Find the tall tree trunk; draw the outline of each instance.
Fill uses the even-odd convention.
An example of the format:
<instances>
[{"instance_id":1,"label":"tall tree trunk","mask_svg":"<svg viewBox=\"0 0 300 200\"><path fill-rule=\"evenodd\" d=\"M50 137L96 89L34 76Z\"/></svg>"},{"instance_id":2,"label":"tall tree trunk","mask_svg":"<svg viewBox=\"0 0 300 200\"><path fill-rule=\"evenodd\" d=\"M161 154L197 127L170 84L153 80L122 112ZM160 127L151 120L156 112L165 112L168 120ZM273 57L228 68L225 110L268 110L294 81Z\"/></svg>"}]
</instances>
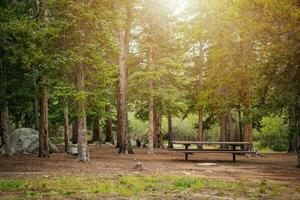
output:
<instances>
[{"instance_id":1,"label":"tall tree trunk","mask_svg":"<svg viewBox=\"0 0 300 200\"><path fill-rule=\"evenodd\" d=\"M40 116L39 135L39 157L43 157L45 158L49 157L48 135L48 89L46 85L47 85L48 79L47 81L47 76L44 75L42 78L42 82L44 85L42 89L42 96L40 102Z\"/></svg>"},{"instance_id":2,"label":"tall tree trunk","mask_svg":"<svg viewBox=\"0 0 300 200\"><path fill-rule=\"evenodd\" d=\"M300 169L300 135L298 132L297 140L298 138L297 145L297 159L298 157L297 162L297 167L299 167Z\"/></svg>"},{"instance_id":3,"label":"tall tree trunk","mask_svg":"<svg viewBox=\"0 0 300 200\"><path fill-rule=\"evenodd\" d=\"M120 49L119 62L119 74L118 103L118 123L117 134L120 138L119 142L119 153L127 154L132 152L132 149L130 147L127 126L128 121L127 102L127 68L126 63L128 55L129 49L130 29L132 17L132 2L128 0L126 7L126 13L127 17L125 30L121 29L119 31L119 36L118 34L119 40ZM118 11L120 11L120 2L117 2Z\"/></svg>"},{"instance_id":4,"label":"tall tree trunk","mask_svg":"<svg viewBox=\"0 0 300 200\"><path fill-rule=\"evenodd\" d=\"M44 74L41 79L42 87L42 96L40 100L40 114L39 133L39 157L49 157L48 135L48 89L47 85L48 83L48 79L46 75ZM46 17L46 13L45 8L46 10L46 4L45 0L41 0L39 1L40 11L39 15L41 24L43 27Z\"/></svg>"},{"instance_id":5,"label":"tall tree trunk","mask_svg":"<svg viewBox=\"0 0 300 200\"><path fill-rule=\"evenodd\" d=\"M121 129L121 121L120 116L121 118L120 103L120 98L119 93L120 95L119 89L120 91L119 84L119 80L117 83L117 90L116 88L117 94L117 132L116 136L117 134L117 139L116 148L119 148L120 146L121 140L120 131L121 133L120 127Z\"/></svg>"},{"instance_id":6,"label":"tall tree trunk","mask_svg":"<svg viewBox=\"0 0 300 200\"><path fill-rule=\"evenodd\" d=\"M34 102L34 121L35 129L38 130L39 130L39 108L38 110L39 105L37 96L36 96L38 92L37 91L36 80L34 77L34 85L36 93L35 95Z\"/></svg>"},{"instance_id":7,"label":"tall tree trunk","mask_svg":"<svg viewBox=\"0 0 300 200\"><path fill-rule=\"evenodd\" d=\"M72 144L77 144L78 142L78 125L77 118L73 120L72 125Z\"/></svg>"},{"instance_id":8,"label":"tall tree trunk","mask_svg":"<svg viewBox=\"0 0 300 200\"><path fill-rule=\"evenodd\" d=\"M33 115L32 117L32 112L25 112L24 119L24 127L27 128L32 128L33 126L32 119Z\"/></svg>"},{"instance_id":9,"label":"tall tree trunk","mask_svg":"<svg viewBox=\"0 0 300 200\"><path fill-rule=\"evenodd\" d=\"M295 134L296 136L296 143L295 147L296 145L297 159L297 167L300 168L300 120L298 117L297 124L297 129Z\"/></svg>"},{"instance_id":10,"label":"tall tree trunk","mask_svg":"<svg viewBox=\"0 0 300 200\"><path fill-rule=\"evenodd\" d=\"M243 141L243 131L241 119L241 107L239 104L238 111L238 119L239 133L239 141Z\"/></svg>"},{"instance_id":11,"label":"tall tree trunk","mask_svg":"<svg viewBox=\"0 0 300 200\"><path fill-rule=\"evenodd\" d=\"M106 122L105 129L105 136L106 134L105 142L111 142L109 143L114 144L114 142L112 130L112 118L109 114L109 118L108 116L106 120L105 124ZM105 111L110 114L111 114L111 109L110 105L106 105L108 106L105 106Z\"/></svg>"},{"instance_id":12,"label":"tall tree trunk","mask_svg":"<svg viewBox=\"0 0 300 200\"><path fill-rule=\"evenodd\" d=\"M297 149L296 147L297 141L297 124L296 120L295 111L294 107L293 107L289 109L288 116L288 140L289 146L288 153L295 153Z\"/></svg>"},{"instance_id":13,"label":"tall tree trunk","mask_svg":"<svg viewBox=\"0 0 300 200\"><path fill-rule=\"evenodd\" d=\"M6 101L4 104L3 102L3 106L1 110L1 126L3 135L4 143L4 147L6 156L8 156L8 157L12 155L11 151L10 140L9 125L8 106Z\"/></svg>"},{"instance_id":14,"label":"tall tree trunk","mask_svg":"<svg viewBox=\"0 0 300 200\"><path fill-rule=\"evenodd\" d=\"M38 91L36 81L36 69L34 65L33 64L33 69L32 67L33 73L33 82L35 93L33 109L34 107L34 123L35 127L33 127L37 130L39 130L39 125L38 106L39 108L37 95ZM37 4L36 0L32 0L31 2L32 12L32 17L34 18L38 17L37 8ZM44 4L46 2L40 2ZM44 22L44 19L43 20Z\"/></svg>"},{"instance_id":15,"label":"tall tree trunk","mask_svg":"<svg viewBox=\"0 0 300 200\"><path fill-rule=\"evenodd\" d=\"M153 120L154 124L154 138L153 143L154 141L154 147L156 148L160 148L164 147L162 145L163 140L162 142L161 126L162 116L160 112L157 108L158 107L154 108Z\"/></svg>"},{"instance_id":16,"label":"tall tree trunk","mask_svg":"<svg viewBox=\"0 0 300 200\"><path fill-rule=\"evenodd\" d=\"M119 150L119 154L120 153L128 154L128 148L127 129L126 131L127 125L127 116L126 118L127 110L127 71L126 67L127 51L127 47L126 40L125 31L120 31L120 35L119 36L121 51L119 59L119 95L118 93L119 101L119 109L116 110L119 111L118 125L118 129L116 129L120 132L118 134L120 138Z\"/></svg>"},{"instance_id":17,"label":"tall tree trunk","mask_svg":"<svg viewBox=\"0 0 300 200\"><path fill-rule=\"evenodd\" d=\"M162 115L160 111L159 114L158 121L159 119L158 123L159 122L158 126L159 126L158 130L158 134L159 148L164 148L163 143L162 127Z\"/></svg>"},{"instance_id":18,"label":"tall tree trunk","mask_svg":"<svg viewBox=\"0 0 300 200\"><path fill-rule=\"evenodd\" d=\"M173 148L173 143L172 145L173 137L173 132L172 119L172 115L169 111L168 116L168 148Z\"/></svg>"},{"instance_id":19,"label":"tall tree trunk","mask_svg":"<svg viewBox=\"0 0 300 200\"><path fill-rule=\"evenodd\" d=\"M226 141L230 142L234 140L233 135L234 137L233 132L233 123L231 111L230 110L227 114L227 124L226 129L227 127L226 134Z\"/></svg>"},{"instance_id":20,"label":"tall tree trunk","mask_svg":"<svg viewBox=\"0 0 300 200\"><path fill-rule=\"evenodd\" d=\"M67 152L69 148L69 118L68 114L69 116L68 102L66 98L64 102L65 103L64 110L64 138L65 148L65 152Z\"/></svg>"},{"instance_id":21,"label":"tall tree trunk","mask_svg":"<svg viewBox=\"0 0 300 200\"><path fill-rule=\"evenodd\" d=\"M250 122L246 122L244 125L244 142L252 142L252 123ZM245 111L244 114L245 117L249 117L250 114L249 111ZM245 148L245 150L251 150L252 146L251 145L247 145Z\"/></svg>"},{"instance_id":22,"label":"tall tree trunk","mask_svg":"<svg viewBox=\"0 0 300 200\"><path fill-rule=\"evenodd\" d=\"M154 124L153 117L154 116L153 99L152 95L150 95L149 100L149 124L148 141L148 154L150 155L154 154L153 143L154 128ZM151 88L151 83L150 86Z\"/></svg>"},{"instance_id":23,"label":"tall tree trunk","mask_svg":"<svg viewBox=\"0 0 300 200\"><path fill-rule=\"evenodd\" d=\"M100 122L99 115L97 114L94 120L93 127L93 132L92 141L94 142L98 141L96 142L100 142L100 125L99 120Z\"/></svg>"},{"instance_id":24,"label":"tall tree trunk","mask_svg":"<svg viewBox=\"0 0 300 200\"><path fill-rule=\"evenodd\" d=\"M153 88L153 81L150 77L149 85L149 89L150 93L149 98L149 124L148 141L148 155L150 155L154 154L154 150L153 146L154 146L153 142L154 132L154 101L152 92ZM152 53L153 47L151 46L149 47L148 58L148 69L150 72L154 69L152 69L153 62Z\"/></svg>"},{"instance_id":25,"label":"tall tree trunk","mask_svg":"<svg viewBox=\"0 0 300 200\"><path fill-rule=\"evenodd\" d=\"M158 138L159 124L158 119L159 121L158 116L158 112L155 104L154 102L153 113L153 132L154 130L153 137L153 146L154 148L158 148L159 145Z\"/></svg>"},{"instance_id":26,"label":"tall tree trunk","mask_svg":"<svg viewBox=\"0 0 300 200\"><path fill-rule=\"evenodd\" d=\"M78 101L78 109L79 113L77 117L78 141L78 159L81 161L85 162L90 160L90 158L88 148L87 127L86 120L85 101L85 97L81 97ZM77 64L75 68L75 74L76 86L77 90L80 94L84 92L85 83L84 72L83 66L81 64Z\"/></svg>"},{"instance_id":27,"label":"tall tree trunk","mask_svg":"<svg viewBox=\"0 0 300 200\"><path fill-rule=\"evenodd\" d=\"M0 147L2 147L3 144L4 146L4 139L3 132L1 124L1 118L2 114L1 116L2 110L1 106L2 107L0 103Z\"/></svg>"},{"instance_id":28,"label":"tall tree trunk","mask_svg":"<svg viewBox=\"0 0 300 200\"><path fill-rule=\"evenodd\" d=\"M203 106L200 106L198 112L198 132L197 130L198 135L197 137L198 141L202 142L204 141L203 124L204 114L204 110ZM200 56L204 56L202 54L202 49L200 49L199 66L199 91L197 92L201 92L203 89L203 79L204 75L203 62L203 58ZM201 149L202 147L202 145L197 145L198 149Z\"/></svg>"},{"instance_id":29,"label":"tall tree trunk","mask_svg":"<svg viewBox=\"0 0 300 200\"><path fill-rule=\"evenodd\" d=\"M1 89L0 93L3 99L2 100L2 106L0 103L0 108L1 112L0 113L1 119L0 123L1 127L1 132L3 136L3 140L4 146L6 156L8 156L8 157L12 155L11 150L10 142L9 123L9 118L8 103L6 97L7 80L6 73L6 68L3 63L3 60L1 63L1 82L0 89Z\"/></svg>"},{"instance_id":30,"label":"tall tree trunk","mask_svg":"<svg viewBox=\"0 0 300 200\"><path fill-rule=\"evenodd\" d=\"M228 112L222 116L220 125L221 129L221 136L220 140L223 142L229 142L231 137L232 129L232 120L231 113L230 111ZM224 149L228 147L225 145L221 145L222 149Z\"/></svg>"},{"instance_id":31,"label":"tall tree trunk","mask_svg":"<svg viewBox=\"0 0 300 200\"><path fill-rule=\"evenodd\" d=\"M198 132L197 138L199 142L204 142L204 137L203 126L204 110L203 108L200 108L198 112L198 127L199 125L198 129L197 134ZM197 146L199 150L200 149L202 148L202 145L199 145Z\"/></svg>"},{"instance_id":32,"label":"tall tree trunk","mask_svg":"<svg viewBox=\"0 0 300 200\"><path fill-rule=\"evenodd\" d=\"M220 123L220 140L221 142L225 142L226 140L226 117L224 114L221 118ZM221 148L223 149L226 147L223 145L221 145Z\"/></svg>"}]
</instances>

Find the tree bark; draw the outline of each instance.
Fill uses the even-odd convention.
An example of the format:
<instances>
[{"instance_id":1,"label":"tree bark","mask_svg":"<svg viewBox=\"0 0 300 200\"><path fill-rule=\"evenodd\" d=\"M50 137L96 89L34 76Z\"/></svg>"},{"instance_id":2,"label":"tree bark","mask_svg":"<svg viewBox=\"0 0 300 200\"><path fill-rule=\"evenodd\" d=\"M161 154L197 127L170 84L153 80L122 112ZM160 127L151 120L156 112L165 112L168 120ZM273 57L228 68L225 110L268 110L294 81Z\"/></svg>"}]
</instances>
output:
<instances>
[{"instance_id":1,"label":"tree bark","mask_svg":"<svg viewBox=\"0 0 300 200\"><path fill-rule=\"evenodd\" d=\"M198 136L197 138L199 142L204 142L204 138L203 125L204 112L203 108L200 108L198 112L198 127L199 125L198 129L197 134L198 132ZM202 148L202 145L199 145L197 146L199 150L200 149Z\"/></svg>"},{"instance_id":2,"label":"tree bark","mask_svg":"<svg viewBox=\"0 0 300 200\"><path fill-rule=\"evenodd\" d=\"M65 98L64 115L64 138L65 148L65 152L67 152L69 148L69 116L68 116L69 114L68 103L66 99Z\"/></svg>"},{"instance_id":3,"label":"tree bark","mask_svg":"<svg viewBox=\"0 0 300 200\"><path fill-rule=\"evenodd\" d=\"M297 167L300 168L300 121L298 118L297 123L297 128L298 126L296 134L297 138L296 136L297 139L296 144L297 160Z\"/></svg>"},{"instance_id":4,"label":"tree bark","mask_svg":"<svg viewBox=\"0 0 300 200\"><path fill-rule=\"evenodd\" d=\"M97 114L94 120L93 127L93 132L92 141L95 142L97 141L100 142L100 125L99 120L100 122L99 115Z\"/></svg>"},{"instance_id":5,"label":"tree bark","mask_svg":"<svg viewBox=\"0 0 300 200\"><path fill-rule=\"evenodd\" d=\"M6 72L6 68L4 64L2 59L1 66L1 72L0 93L2 97L2 104L0 104L0 115L1 119L0 120L1 131L2 139L1 137L1 142L4 143L4 148L6 156L10 157L12 155L11 150L10 142L9 123L9 118L8 103L6 97L7 81Z\"/></svg>"},{"instance_id":6,"label":"tree bark","mask_svg":"<svg viewBox=\"0 0 300 200\"><path fill-rule=\"evenodd\" d=\"M226 138L227 136L226 140L227 139L226 141L230 142L234 140L233 129L233 125L232 114L230 110L227 114L227 127L226 127L227 129Z\"/></svg>"},{"instance_id":7,"label":"tree bark","mask_svg":"<svg viewBox=\"0 0 300 200\"><path fill-rule=\"evenodd\" d=\"M153 81L150 77L149 85L149 89L150 93L149 98L149 124L148 141L148 155L150 155L154 154L154 150L153 146L154 146L153 142L154 132L154 102L152 93L153 87ZM150 73L152 70L153 61L152 58L152 46L149 47L148 58L148 66Z\"/></svg>"},{"instance_id":8,"label":"tree bark","mask_svg":"<svg viewBox=\"0 0 300 200\"><path fill-rule=\"evenodd\" d=\"M72 144L77 144L78 142L78 125L77 118L73 120L72 125Z\"/></svg>"},{"instance_id":9,"label":"tree bark","mask_svg":"<svg viewBox=\"0 0 300 200\"><path fill-rule=\"evenodd\" d=\"M120 130L121 126L120 122L121 124L121 118L120 120L121 115L120 106L119 87L119 80L117 83L117 90L116 88L117 94L117 135L116 133L117 137L117 141L116 148L119 148L120 146L121 141Z\"/></svg>"},{"instance_id":10,"label":"tree bark","mask_svg":"<svg viewBox=\"0 0 300 200\"><path fill-rule=\"evenodd\" d=\"M298 157L297 162L297 167L299 167L300 169L300 137L299 132L297 138L298 138L297 145L297 159Z\"/></svg>"},{"instance_id":11,"label":"tree bark","mask_svg":"<svg viewBox=\"0 0 300 200\"><path fill-rule=\"evenodd\" d=\"M297 152L297 134L297 125L295 113L295 109L293 107L289 109L288 118L288 140L289 146L288 153L293 153Z\"/></svg>"},{"instance_id":12,"label":"tree bark","mask_svg":"<svg viewBox=\"0 0 300 200\"><path fill-rule=\"evenodd\" d=\"M204 141L203 124L204 114L204 110L203 106L200 106L198 112L198 135L197 137L198 141L202 142ZM203 64L203 60L201 56L202 56L202 49L200 49L200 53L199 72L199 91L200 93L203 89L203 79L204 73ZM200 149L202 148L202 145L197 145L197 148Z\"/></svg>"},{"instance_id":13,"label":"tree bark","mask_svg":"<svg viewBox=\"0 0 300 200\"><path fill-rule=\"evenodd\" d=\"M241 108L239 104L238 111L238 119L239 133L239 141L243 141L243 130L241 120Z\"/></svg>"},{"instance_id":14,"label":"tree bark","mask_svg":"<svg viewBox=\"0 0 300 200\"><path fill-rule=\"evenodd\" d=\"M160 130L159 123L159 111L158 111L156 106L154 102L153 115L153 127L154 125L153 130L154 131L153 138L153 144L154 148L159 148L159 134Z\"/></svg>"},{"instance_id":15,"label":"tree bark","mask_svg":"<svg viewBox=\"0 0 300 200\"><path fill-rule=\"evenodd\" d=\"M132 16L132 8L131 1L127 1L126 9L126 13L127 17L125 30L121 29L119 31L119 36L118 34L119 40L120 49L119 60L119 77L118 100L118 110L117 108L118 116L118 126L117 131L118 131L117 135L119 136L119 153L127 154L132 153L132 149L130 147L128 133L127 127L128 128L127 122L128 118L127 105L127 68L126 63L128 55L129 49L130 28L131 24ZM117 3L118 11L120 11L120 2Z\"/></svg>"},{"instance_id":16,"label":"tree bark","mask_svg":"<svg viewBox=\"0 0 300 200\"><path fill-rule=\"evenodd\" d=\"M153 143L154 128L153 115L154 117L153 104L153 99L152 95L150 95L149 100L149 125L148 142L148 154L150 155L154 154ZM151 82L150 84L150 89L151 87Z\"/></svg>"},{"instance_id":17,"label":"tree bark","mask_svg":"<svg viewBox=\"0 0 300 200\"><path fill-rule=\"evenodd\" d=\"M2 109L0 104L0 146L1 148L3 144L4 146L4 138L1 124L1 117Z\"/></svg>"},{"instance_id":18,"label":"tree bark","mask_svg":"<svg viewBox=\"0 0 300 200\"><path fill-rule=\"evenodd\" d=\"M41 79L42 87L42 96L40 100L40 114L39 133L39 157L45 157L45 158L49 157L48 135L48 86L47 88L48 79L46 75L44 74ZM40 9L39 16L41 25L43 26L46 18L46 14L45 10L46 8L46 4L45 0L40 0L39 3Z\"/></svg>"},{"instance_id":19,"label":"tree bark","mask_svg":"<svg viewBox=\"0 0 300 200\"><path fill-rule=\"evenodd\" d=\"M27 128L32 128L33 125L32 120L33 115L32 117L32 112L25 112L24 119L24 127Z\"/></svg>"},{"instance_id":20,"label":"tree bark","mask_svg":"<svg viewBox=\"0 0 300 200\"><path fill-rule=\"evenodd\" d=\"M80 97L78 100L78 110L79 112L77 118L78 141L78 159L81 161L85 162L90 160L90 158L88 148L87 128L86 121L85 101L85 97ZM84 71L83 66L79 64L78 63L75 67L75 78L76 82L75 84L78 92L82 94L84 91L85 84Z\"/></svg>"},{"instance_id":21,"label":"tree bark","mask_svg":"<svg viewBox=\"0 0 300 200\"><path fill-rule=\"evenodd\" d=\"M105 133L106 135L105 142L111 142L109 143L114 144L114 142L112 130L112 118L110 115L109 118L108 116L106 120ZM111 108L108 104L105 108L105 111L110 114L111 114Z\"/></svg>"},{"instance_id":22,"label":"tree bark","mask_svg":"<svg viewBox=\"0 0 300 200\"><path fill-rule=\"evenodd\" d=\"M42 78L42 82L43 86L42 91L42 96L40 102L40 116L39 135L39 157L43 157L45 158L49 157L48 135L48 90L47 85L48 79L47 81L47 76L43 75Z\"/></svg>"},{"instance_id":23,"label":"tree bark","mask_svg":"<svg viewBox=\"0 0 300 200\"><path fill-rule=\"evenodd\" d=\"M6 101L4 104L3 102L3 106L1 110L1 126L3 135L4 143L5 155L9 157L12 155L11 151L10 140L9 125L9 120L8 105Z\"/></svg>"},{"instance_id":24,"label":"tree bark","mask_svg":"<svg viewBox=\"0 0 300 200\"><path fill-rule=\"evenodd\" d=\"M252 123L250 122L248 122L244 124L244 142L252 142ZM251 145L247 145L246 147L245 145L245 150L251 150L252 146ZM249 117L250 114L249 111L245 111L247 112L244 112L244 116L247 117Z\"/></svg>"},{"instance_id":25,"label":"tree bark","mask_svg":"<svg viewBox=\"0 0 300 200\"><path fill-rule=\"evenodd\" d=\"M173 132L172 119L172 115L169 111L168 116L168 148L173 148L173 143L172 145L173 137Z\"/></svg>"},{"instance_id":26,"label":"tree bark","mask_svg":"<svg viewBox=\"0 0 300 200\"><path fill-rule=\"evenodd\" d=\"M226 135L225 137L226 133L226 117L224 114L221 118L220 125L220 141L222 142L226 141ZM221 145L221 148L223 149L226 147L223 145Z\"/></svg>"},{"instance_id":27,"label":"tree bark","mask_svg":"<svg viewBox=\"0 0 300 200\"><path fill-rule=\"evenodd\" d=\"M33 69L33 84L35 92L34 103L34 123L35 127L33 127L37 130L39 130L39 102L37 96L38 91L36 83L36 71L34 66Z\"/></svg>"},{"instance_id":28,"label":"tree bark","mask_svg":"<svg viewBox=\"0 0 300 200\"><path fill-rule=\"evenodd\" d=\"M163 140L162 142L161 127L161 123L162 117L160 111L156 108L158 107L154 108L153 118L154 128L154 135L153 139L154 147L157 148L162 148L162 144Z\"/></svg>"},{"instance_id":29,"label":"tree bark","mask_svg":"<svg viewBox=\"0 0 300 200\"><path fill-rule=\"evenodd\" d=\"M229 112L228 112L222 116L221 121L221 125L220 123L221 129L221 139L219 139L223 142L227 142L231 141L232 125L232 118L230 110ZM221 145L222 149L224 149L228 147L225 145Z\"/></svg>"}]
</instances>

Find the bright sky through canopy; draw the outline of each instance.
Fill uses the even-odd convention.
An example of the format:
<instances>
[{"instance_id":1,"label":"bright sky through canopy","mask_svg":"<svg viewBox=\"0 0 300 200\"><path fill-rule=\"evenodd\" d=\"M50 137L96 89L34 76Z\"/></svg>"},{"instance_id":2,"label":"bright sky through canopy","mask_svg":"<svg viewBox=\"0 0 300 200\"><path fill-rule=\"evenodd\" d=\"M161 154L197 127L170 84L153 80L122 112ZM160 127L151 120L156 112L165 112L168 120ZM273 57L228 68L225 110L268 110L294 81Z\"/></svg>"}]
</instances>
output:
<instances>
[{"instance_id":1,"label":"bright sky through canopy","mask_svg":"<svg viewBox=\"0 0 300 200\"><path fill-rule=\"evenodd\" d=\"M165 3L169 5L172 9L173 11L174 9L174 14L179 14L185 9L187 2L187 0L164 0Z\"/></svg>"}]
</instances>

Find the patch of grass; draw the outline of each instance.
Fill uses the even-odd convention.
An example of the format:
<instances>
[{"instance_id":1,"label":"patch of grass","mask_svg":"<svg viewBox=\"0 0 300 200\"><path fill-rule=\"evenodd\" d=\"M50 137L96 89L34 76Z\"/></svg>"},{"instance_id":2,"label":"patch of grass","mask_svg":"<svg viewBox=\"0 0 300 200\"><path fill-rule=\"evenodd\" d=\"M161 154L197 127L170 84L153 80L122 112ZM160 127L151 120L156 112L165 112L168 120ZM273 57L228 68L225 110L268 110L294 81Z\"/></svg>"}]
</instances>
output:
<instances>
[{"instance_id":1,"label":"patch of grass","mask_svg":"<svg viewBox=\"0 0 300 200\"><path fill-rule=\"evenodd\" d=\"M188 177L182 177L184 178L177 179L172 183L174 187L174 188L179 189L185 189L190 188L197 183L199 183L199 181L197 179Z\"/></svg>"},{"instance_id":2,"label":"patch of grass","mask_svg":"<svg viewBox=\"0 0 300 200\"><path fill-rule=\"evenodd\" d=\"M55 198L62 198L67 197L71 198L84 195L87 199L104 195L109 195L124 197L128 197L132 199L137 199L141 197L161 197L161 195L176 195L182 192L187 194L200 193L205 190L214 191L214 194L225 196L233 196L234 198L245 197L254 199L261 196L276 197L286 191L287 191L288 185L273 183L267 183L266 181L256 182L241 181L235 182L225 180L200 178L189 176L177 176L173 175L151 176L131 175L121 176L104 176L106 177L83 175L85 176L57 176L45 178L41 177L23 180L0 180L1 191L9 190L16 191L16 195L18 194L24 196L28 199L35 199L44 196ZM293 191L297 193L295 186Z\"/></svg>"},{"instance_id":3,"label":"patch of grass","mask_svg":"<svg viewBox=\"0 0 300 200\"><path fill-rule=\"evenodd\" d=\"M23 181L19 180L8 180L0 179L0 192L6 191L15 190L22 187L23 185Z\"/></svg>"}]
</instances>

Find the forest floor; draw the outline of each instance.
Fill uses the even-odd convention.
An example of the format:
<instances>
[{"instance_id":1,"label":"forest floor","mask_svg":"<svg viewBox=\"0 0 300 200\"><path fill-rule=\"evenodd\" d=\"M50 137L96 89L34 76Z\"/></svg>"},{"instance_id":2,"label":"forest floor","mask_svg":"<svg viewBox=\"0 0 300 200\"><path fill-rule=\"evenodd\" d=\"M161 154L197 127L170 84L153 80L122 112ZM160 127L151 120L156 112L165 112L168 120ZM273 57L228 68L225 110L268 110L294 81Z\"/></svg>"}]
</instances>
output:
<instances>
[{"instance_id":1,"label":"forest floor","mask_svg":"<svg viewBox=\"0 0 300 200\"><path fill-rule=\"evenodd\" d=\"M71 199L75 196L79 199L184 199L291 199L300 199L300 169L295 167L296 156L283 153L268 153L263 157L257 156L253 157L237 156L237 162L233 163L231 154L198 154L190 155L190 160L185 162L183 154L161 149L156 150L156 154L152 156L147 156L147 149L134 149L135 154L125 155L120 155L114 147L108 146L99 147L91 145L90 150L91 161L86 163L79 162L76 157L65 153L52 154L49 159L42 159L34 155L16 155L9 159L0 154L0 199L22 198L53 199ZM198 163L215 163L217 166L199 166ZM142 168L134 168L139 161ZM61 153L64 147L59 146Z\"/></svg>"}]
</instances>

